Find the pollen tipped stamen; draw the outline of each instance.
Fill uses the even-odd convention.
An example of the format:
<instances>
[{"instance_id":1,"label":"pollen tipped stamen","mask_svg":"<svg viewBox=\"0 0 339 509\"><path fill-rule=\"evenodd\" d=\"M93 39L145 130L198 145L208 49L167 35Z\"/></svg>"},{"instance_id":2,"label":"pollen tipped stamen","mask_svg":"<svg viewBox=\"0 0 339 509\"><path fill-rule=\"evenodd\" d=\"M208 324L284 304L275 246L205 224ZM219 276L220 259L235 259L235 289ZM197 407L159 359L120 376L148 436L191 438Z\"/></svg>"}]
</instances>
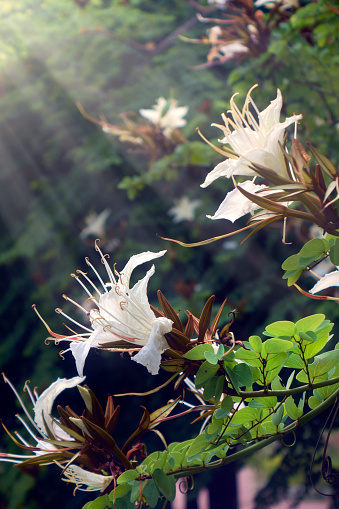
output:
<instances>
[{"instance_id":1,"label":"pollen tipped stamen","mask_svg":"<svg viewBox=\"0 0 339 509\"><path fill-rule=\"evenodd\" d=\"M53 338L62 339L63 337L63 336L53 332L47 323L41 316L39 312L38 312L35 304L33 304L32 307L37 315L44 325L49 333L50 334L51 334Z\"/></svg>"},{"instance_id":2,"label":"pollen tipped stamen","mask_svg":"<svg viewBox=\"0 0 339 509\"><path fill-rule=\"evenodd\" d=\"M71 277L75 278L75 279L80 285L89 297L93 297L91 292L89 291L85 285L76 274L72 273L71 276Z\"/></svg>"},{"instance_id":3,"label":"pollen tipped stamen","mask_svg":"<svg viewBox=\"0 0 339 509\"><path fill-rule=\"evenodd\" d=\"M14 393L18 400L24 412L31 423L34 427L36 429L39 431L39 429L36 425L34 421L30 415L23 402L17 391L13 385L5 375L6 374L2 373L4 380L10 387Z\"/></svg>"},{"instance_id":4,"label":"pollen tipped stamen","mask_svg":"<svg viewBox=\"0 0 339 509\"><path fill-rule=\"evenodd\" d=\"M116 281L112 271L107 262L105 257L110 255L103 255L103 254L99 247L97 243L98 241L98 239L96 239L95 244L95 248L99 253L101 257L101 261L104 265L108 274L110 280L112 284L112 285L116 284Z\"/></svg>"},{"instance_id":5,"label":"pollen tipped stamen","mask_svg":"<svg viewBox=\"0 0 339 509\"><path fill-rule=\"evenodd\" d=\"M100 297L102 294L98 289L96 286L87 275L86 273L80 270L75 271L79 274L81 274L92 287L98 294Z\"/></svg>"},{"instance_id":6,"label":"pollen tipped stamen","mask_svg":"<svg viewBox=\"0 0 339 509\"><path fill-rule=\"evenodd\" d=\"M29 443L16 431L14 431L14 433L16 436L21 442L21 443L27 447L31 447ZM15 416L18 417L18 415Z\"/></svg>"},{"instance_id":7,"label":"pollen tipped stamen","mask_svg":"<svg viewBox=\"0 0 339 509\"><path fill-rule=\"evenodd\" d=\"M73 323L81 328L86 331L90 333L94 332L93 331L82 324L78 322L62 311L62 309L56 307L55 312L63 316ZM86 313L87 315L87 311L83 309ZM68 337L64 338L67 339L67 338ZM68 298L67 300L69 300Z\"/></svg>"},{"instance_id":8,"label":"pollen tipped stamen","mask_svg":"<svg viewBox=\"0 0 339 509\"><path fill-rule=\"evenodd\" d=\"M107 288L99 274L94 267L90 262L88 258L86 256L85 260L87 264L93 271L97 277L103 288L105 292L105 293L109 293L108 292Z\"/></svg>"},{"instance_id":9,"label":"pollen tipped stamen","mask_svg":"<svg viewBox=\"0 0 339 509\"><path fill-rule=\"evenodd\" d=\"M33 405L34 406L37 400L37 399L30 389L29 384L28 386L29 381L27 380L25 383L24 388L23 390L28 393L29 396Z\"/></svg>"},{"instance_id":10,"label":"pollen tipped stamen","mask_svg":"<svg viewBox=\"0 0 339 509\"><path fill-rule=\"evenodd\" d=\"M85 308L75 301L67 296L68 295L63 294L62 297L67 301L71 303L79 309L88 316L89 312L89 311L85 309ZM87 301L91 300L92 301L98 306L98 303L94 296L90 296L87 300Z\"/></svg>"}]
</instances>

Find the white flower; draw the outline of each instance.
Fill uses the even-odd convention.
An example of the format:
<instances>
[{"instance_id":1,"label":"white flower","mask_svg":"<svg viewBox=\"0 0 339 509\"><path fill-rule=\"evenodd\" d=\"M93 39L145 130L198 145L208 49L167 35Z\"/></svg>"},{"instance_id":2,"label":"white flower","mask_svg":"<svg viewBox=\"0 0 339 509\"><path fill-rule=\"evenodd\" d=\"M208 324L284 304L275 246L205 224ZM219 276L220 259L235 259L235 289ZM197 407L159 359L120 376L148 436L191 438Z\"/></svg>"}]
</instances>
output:
<instances>
[{"instance_id":1,"label":"white flower","mask_svg":"<svg viewBox=\"0 0 339 509\"><path fill-rule=\"evenodd\" d=\"M261 207L252 202L239 191L237 187L227 194L224 200L220 205L214 216L207 215L207 217L214 220L217 219L227 219L233 222L244 215L255 211ZM263 189L267 189L267 186L254 184L251 180L248 180L243 183L238 184L238 186L253 194L257 191Z\"/></svg>"},{"instance_id":2,"label":"white flower","mask_svg":"<svg viewBox=\"0 0 339 509\"><path fill-rule=\"evenodd\" d=\"M229 0L208 0L208 4L214 4L218 7L221 8L225 8Z\"/></svg>"},{"instance_id":3,"label":"white flower","mask_svg":"<svg viewBox=\"0 0 339 509\"><path fill-rule=\"evenodd\" d=\"M33 405L34 417L33 419L15 388L9 380L3 375L5 381L11 387L26 415L30 423L29 425L19 414L17 417L31 436L35 442L32 447L20 434L16 433L17 437L24 446L36 448L33 455L21 455L6 453L0 453L0 461L5 461L15 463L20 463L28 459L34 458L38 455L48 454L54 451L57 452L62 450L45 440L50 440L51 432L56 440L62 440L73 441L74 439L58 426L58 420L52 419L51 414L53 405L56 398L64 389L75 387L83 382L86 377L75 377L71 379L58 379L53 383L39 396L34 392L33 394L28 385L25 385L25 389L29 396Z\"/></svg>"},{"instance_id":4,"label":"white flower","mask_svg":"<svg viewBox=\"0 0 339 509\"><path fill-rule=\"evenodd\" d=\"M161 358L161 354L169 348L164 335L172 330L172 321L164 317L156 318L149 304L147 296L147 284L154 271L154 265L146 274L144 278L140 280L130 289L130 278L133 271L139 265L160 257L164 255L166 251L162 251L157 253L147 252L132 256L122 271L118 272L114 266L114 274L98 246L95 247L100 254L102 262L105 266L109 280L108 284L104 283L101 277L91 264L87 258L86 261L98 279L101 289L96 286L84 272L76 271L81 276L73 275L86 292L90 301L97 306L89 311L64 295L64 298L74 304L89 317L91 329L80 324L58 309L57 312L63 315L85 331L68 336L63 336L50 332L59 341L65 340L71 341L70 349L75 359L78 372L82 377L84 365L89 351L93 347L116 351L121 351L129 347L130 351L141 351L131 359L144 365L153 374L158 374ZM90 285L91 291L86 286L80 276Z\"/></svg>"},{"instance_id":5,"label":"white flower","mask_svg":"<svg viewBox=\"0 0 339 509\"><path fill-rule=\"evenodd\" d=\"M219 48L219 53L223 54L226 58L226 55L230 59L231 59L237 55L240 54L249 52L249 48L245 45L241 43L237 42L235 42L228 44L224 45Z\"/></svg>"},{"instance_id":6,"label":"white flower","mask_svg":"<svg viewBox=\"0 0 339 509\"><path fill-rule=\"evenodd\" d=\"M84 491L96 491L98 490L103 491L110 483L113 479L113 476L106 476L87 471L80 467L76 465L70 465L63 473L66 478L62 480L67 482L71 482L77 485L77 489ZM80 487L86 484L86 490Z\"/></svg>"},{"instance_id":7,"label":"white flower","mask_svg":"<svg viewBox=\"0 0 339 509\"><path fill-rule=\"evenodd\" d=\"M106 222L111 212L109 209L106 209L99 214L94 213L90 214L85 218L86 226L82 230L80 234L80 238L84 239L91 235L96 236L94 237L99 238L105 235Z\"/></svg>"},{"instance_id":8,"label":"white flower","mask_svg":"<svg viewBox=\"0 0 339 509\"><path fill-rule=\"evenodd\" d=\"M182 221L187 220L192 221L195 217L195 210L201 205L201 200L190 200L188 196L182 196L177 202L168 212L168 214L173 216L173 222L178 223Z\"/></svg>"},{"instance_id":9,"label":"white flower","mask_svg":"<svg viewBox=\"0 0 339 509\"><path fill-rule=\"evenodd\" d=\"M310 291L311 295L319 292L330 287L332 287L339 286L339 271L338 269L334 271L327 274L318 281Z\"/></svg>"},{"instance_id":10,"label":"white flower","mask_svg":"<svg viewBox=\"0 0 339 509\"><path fill-rule=\"evenodd\" d=\"M214 124L224 132L225 137L219 142L230 145L232 152L227 153L228 159L218 164L207 176L201 187L206 187L219 177L230 177L234 175L248 175L253 176L257 174L249 167L254 163L267 167L282 176L288 177L283 154L278 142L282 143L286 127L301 119L303 115L295 115L286 119L283 123L279 122L282 105L282 95L278 88L276 99L264 110L260 112L251 97L252 88L248 92L242 112L235 104L234 98L236 94L232 97L230 102L232 118L221 115L226 125L224 126ZM250 110L250 106L252 106L254 113Z\"/></svg>"},{"instance_id":11,"label":"white flower","mask_svg":"<svg viewBox=\"0 0 339 509\"><path fill-rule=\"evenodd\" d=\"M177 106L178 102L174 99L167 100L161 96L156 102L152 109L140 109L139 111L140 115L147 119L153 124L160 127L163 131L165 137L170 138L175 129L185 126L187 122L183 117L187 114L188 106L180 107Z\"/></svg>"},{"instance_id":12,"label":"white flower","mask_svg":"<svg viewBox=\"0 0 339 509\"><path fill-rule=\"evenodd\" d=\"M278 6L278 10L282 11L288 9L292 7L295 8L299 8L300 6L299 0L256 0L255 5L256 8L261 7L264 5L266 8L271 9Z\"/></svg>"}]
</instances>

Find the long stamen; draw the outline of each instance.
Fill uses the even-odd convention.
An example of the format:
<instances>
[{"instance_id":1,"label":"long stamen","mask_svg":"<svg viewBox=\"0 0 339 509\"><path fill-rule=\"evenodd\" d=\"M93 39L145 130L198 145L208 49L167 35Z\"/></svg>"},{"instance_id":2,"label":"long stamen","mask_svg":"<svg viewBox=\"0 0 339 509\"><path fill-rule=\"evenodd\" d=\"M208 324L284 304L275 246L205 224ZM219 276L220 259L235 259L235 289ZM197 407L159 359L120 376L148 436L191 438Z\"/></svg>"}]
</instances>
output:
<instances>
[{"instance_id":1,"label":"long stamen","mask_svg":"<svg viewBox=\"0 0 339 509\"><path fill-rule=\"evenodd\" d=\"M99 315L96 319L92 317L92 320L99 324L105 332L107 330L114 335L122 338L129 342L142 341L144 345L147 341L145 339L137 335L131 336L132 335L126 336L127 332L121 329L118 325L114 324L110 324L109 322ZM133 327L128 325L128 329L133 330L140 332L139 330ZM126 325L119 320L118 324ZM109 314L110 313L103 309L103 310Z\"/></svg>"},{"instance_id":2,"label":"long stamen","mask_svg":"<svg viewBox=\"0 0 339 509\"><path fill-rule=\"evenodd\" d=\"M80 270L77 270L76 272L82 275L94 289L98 294L100 297L102 294L98 289L96 286L87 275L86 273Z\"/></svg>"},{"instance_id":3,"label":"long stamen","mask_svg":"<svg viewBox=\"0 0 339 509\"><path fill-rule=\"evenodd\" d=\"M31 447L29 443L16 431L14 431L14 432L17 437L22 443L24 445L27 447Z\"/></svg>"},{"instance_id":4,"label":"long stamen","mask_svg":"<svg viewBox=\"0 0 339 509\"><path fill-rule=\"evenodd\" d=\"M119 318L102 306L100 306L102 310L103 311L113 318L117 323L118 324L122 325L129 329L129 330L134 331L137 333L141 331L140 330L133 326L124 322ZM106 320L100 316L100 318L106 322L110 327L116 327L122 334L126 334L126 331L121 330L115 323L111 324ZM145 339L143 338L139 338L143 340ZM136 339L136 336L133 338ZM126 311L126 309L123 310Z\"/></svg>"},{"instance_id":5,"label":"long stamen","mask_svg":"<svg viewBox=\"0 0 339 509\"><path fill-rule=\"evenodd\" d=\"M56 308L55 311L58 314L60 314L66 318L73 323L85 330L91 333L93 332L93 331L82 324L78 322L65 313L63 312L61 308ZM86 315L88 315L88 313L85 309ZM67 298L66 300L71 300Z\"/></svg>"},{"instance_id":6,"label":"long stamen","mask_svg":"<svg viewBox=\"0 0 339 509\"><path fill-rule=\"evenodd\" d=\"M123 297L131 304L131 306L138 310L140 313L141 311L141 316L139 315L135 315L131 313L133 317L138 318L139 318L145 322L148 327L150 324L149 318L146 318L143 316L145 313L144 309L142 308L136 298L128 293L124 291L123 293ZM122 310L129 312L126 307Z\"/></svg>"},{"instance_id":7,"label":"long stamen","mask_svg":"<svg viewBox=\"0 0 339 509\"><path fill-rule=\"evenodd\" d=\"M136 320L140 325L149 329L150 331L152 328L152 327L149 321L150 320L147 320L142 316L137 315L129 311L127 306L122 310L126 312ZM128 325L129 328L132 326ZM144 324L142 323L143 321L144 323ZM134 329L137 330L139 329Z\"/></svg>"},{"instance_id":8,"label":"long stamen","mask_svg":"<svg viewBox=\"0 0 339 509\"><path fill-rule=\"evenodd\" d=\"M23 402L18 393L13 385L5 375L3 372L2 374L5 382L8 383L18 400L24 412L36 430L37 429L39 432L39 429L27 410Z\"/></svg>"},{"instance_id":9,"label":"long stamen","mask_svg":"<svg viewBox=\"0 0 339 509\"><path fill-rule=\"evenodd\" d=\"M26 381L23 390L28 393L29 396L33 405L35 405L37 399L38 398L33 395L31 390L30 389L29 384L28 386L29 381Z\"/></svg>"},{"instance_id":10,"label":"long stamen","mask_svg":"<svg viewBox=\"0 0 339 509\"><path fill-rule=\"evenodd\" d=\"M99 274L90 262L88 258L86 256L85 260L88 266L90 266L93 271L97 277L106 293L108 293L108 292L107 288Z\"/></svg>"},{"instance_id":11,"label":"long stamen","mask_svg":"<svg viewBox=\"0 0 339 509\"><path fill-rule=\"evenodd\" d=\"M63 294L62 296L65 300L70 302L75 306L77 307L87 315L88 315L88 310L85 309L85 308L75 301L67 296L68 295ZM88 298L87 301L92 300L98 307L98 302L95 298L95 297L92 296Z\"/></svg>"},{"instance_id":12,"label":"long stamen","mask_svg":"<svg viewBox=\"0 0 339 509\"><path fill-rule=\"evenodd\" d=\"M90 298L93 298L92 294L87 288L85 285L76 274L72 273L71 276L71 277L75 278L77 282L81 285L84 290Z\"/></svg>"},{"instance_id":13,"label":"long stamen","mask_svg":"<svg viewBox=\"0 0 339 509\"><path fill-rule=\"evenodd\" d=\"M109 255L103 255L97 243L98 241L98 239L96 239L95 244L95 248L99 253L101 257L101 260L105 267L112 285L116 284L116 281L112 271L107 262L105 257Z\"/></svg>"},{"instance_id":14,"label":"long stamen","mask_svg":"<svg viewBox=\"0 0 339 509\"><path fill-rule=\"evenodd\" d=\"M17 419L19 420L27 431L35 441L38 441L39 439L33 432L24 420L19 414L16 414ZM35 426L35 429L40 433L38 434L42 435L42 431L38 428L36 424L34 422Z\"/></svg>"}]
</instances>

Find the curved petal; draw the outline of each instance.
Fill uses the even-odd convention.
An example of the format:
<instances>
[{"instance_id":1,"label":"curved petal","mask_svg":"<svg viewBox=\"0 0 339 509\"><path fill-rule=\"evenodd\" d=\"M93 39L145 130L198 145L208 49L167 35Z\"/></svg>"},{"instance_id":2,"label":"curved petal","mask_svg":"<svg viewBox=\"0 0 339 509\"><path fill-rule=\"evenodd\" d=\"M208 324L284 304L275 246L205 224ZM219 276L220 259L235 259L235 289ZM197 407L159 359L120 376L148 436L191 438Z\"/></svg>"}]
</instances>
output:
<instances>
[{"instance_id":1,"label":"curved petal","mask_svg":"<svg viewBox=\"0 0 339 509\"><path fill-rule=\"evenodd\" d=\"M39 397L34 405L34 420L36 424L45 436L46 434L46 427L43 420L45 420L46 424L51 431L53 428L53 422L51 417L51 413L55 398L65 389L68 388L72 388L78 385L84 381L86 377L80 376L70 379L61 379L59 378L46 389Z\"/></svg>"},{"instance_id":2,"label":"curved petal","mask_svg":"<svg viewBox=\"0 0 339 509\"><path fill-rule=\"evenodd\" d=\"M310 291L313 294L333 286L339 286L339 270L336 270L332 272L327 274L318 281Z\"/></svg>"},{"instance_id":3,"label":"curved petal","mask_svg":"<svg viewBox=\"0 0 339 509\"><path fill-rule=\"evenodd\" d=\"M264 128L267 134L275 125L279 123L282 105L283 103L282 99L282 95L280 89L277 89L277 96L275 100L271 101L270 105L265 109L261 112L259 114L260 128Z\"/></svg>"},{"instance_id":4,"label":"curved petal","mask_svg":"<svg viewBox=\"0 0 339 509\"><path fill-rule=\"evenodd\" d=\"M86 485L86 491L94 491L98 490L103 491L109 484L113 480L113 476L106 476L85 470L77 465L70 465L63 473L66 477L65 481L74 483L79 486Z\"/></svg>"},{"instance_id":5,"label":"curved petal","mask_svg":"<svg viewBox=\"0 0 339 509\"><path fill-rule=\"evenodd\" d=\"M232 159L228 159L223 161L216 166L212 171L208 173L203 184L200 185L200 187L205 188L209 186L213 181L221 177L226 177L226 178L230 177L233 173L237 162L237 160Z\"/></svg>"},{"instance_id":6,"label":"curved petal","mask_svg":"<svg viewBox=\"0 0 339 509\"><path fill-rule=\"evenodd\" d=\"M161 360L161 354L169 347L165 338L164 334L171 331L173 322L167 318L163 317L159 317L154 320L152 330L148 341L146 345L131 359L144 366L145 366L152 375L158 374Z\"/></svg>"},{"instance_id":7,"label":"curved petal","mask_svg":"<svg viewBox=\"0 0 339 509\"><path fill-rule=\"evenodd\" d=\"M163 256L166 252L166 249L157 253L151 252L149 251L138 254L131 257L124 268L121 272L122 280L123 285L129 288L129 284L131 275L134 269L138 266L144 263Z\"/></svg>"},{"instance_id":8,"label":"curved petal","mask_svg":"<svg viewBox=\"0 0 339 509\"><path fill-rule=\"evenodd\" d=\"M227 194L224 200L219 207L214 216L206 216L212 220L218 219L227 219L233 222L244 215L260 208L258 205L252 202L247 198L236 188ZM237 185L249 192L254 193L259 190L268 188L264 185L255 185L252 181L248 180L243 183Z\"/></svg>"},{"instance_id":9,"label":"curved petal","mask_svg":"<svg viewBox=\"0 0 339 509\"><path fill-rule=\"evenodd\" d=\"M139 280L134 286L130 292L135 298L142 307L144 311L151 320L155 319L154 318L154 314L151 309L149 303L147 295L147 288L150 277L154 274L155 270L154 264L146 274L143 279Z\"/></svg>"}]
</instances>

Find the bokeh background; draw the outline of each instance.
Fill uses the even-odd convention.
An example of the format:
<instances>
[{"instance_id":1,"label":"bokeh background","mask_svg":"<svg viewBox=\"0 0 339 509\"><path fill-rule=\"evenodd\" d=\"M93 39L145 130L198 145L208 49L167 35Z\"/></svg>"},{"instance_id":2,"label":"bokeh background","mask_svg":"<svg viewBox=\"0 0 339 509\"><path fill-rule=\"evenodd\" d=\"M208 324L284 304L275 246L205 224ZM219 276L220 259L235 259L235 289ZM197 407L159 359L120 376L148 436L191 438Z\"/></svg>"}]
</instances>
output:
<instances>
[{"instance_id":1,"label":"bokeh background","mask_svg":"<svg viewBox=\"0 0 339 509\"><path fill-rule=\"evenodd\" d=\"M101 249L122 269L131 255L147 250L156 251L167 249L167 256L156 261L156 273L150 281L149 300L156 306L156 292L159 287L177 310L189 309L198 316L208 296L216 294L216 309L227 296L229 302L223 320L228 322L227 311L237 308L237 319L233 329L238 340L262 331L267 323L280 319L294 320L314 312L324 312L329 319L336 320L339 312L338 304L309 301L282 280L281 262L317 233L301 221L287 221L287 244L283 244L281 225L264 230L241 246L245 233L205 246L189 250L163 240L159 236L194 242L235 230L229 220L210 221L205 214L213 215L233 183L220 179L206 189L199 188L205 176L222 159L196 133L197 126L216 143L220 132L209 124L221 122L220 114L228 109L230 96L239 91L239 106L252 85L260 85L252 94L260 110L265 108L281 88L284 100L282 118L301 112L304 118L298 130L299 140L312 142L338 166L339 109L338 2L275 3L256 7L248 0L222 2L178 0L0 0L0 317L1 328L0 357L1 369L20 391L27 379L41 391L58 377L75 377L74 360L67 354L64 361L58 354L61 348L43 343L48 334L30 306L34 303L54 331L63 332L62 319L53 309L72 310L62 298L63 292L82 303L86 298L70 274L79 268L86 271L85 256L98 268L101 262L93 244L99 236ZM263 487L256 497L256 508L269 508L293 490L295 503L306 499L310 490L308 478L309 463L324 419L320 418L298 432L297 443L292 450L279 444L259 461ZM0 463L0 509L81 508L91 497L79 491L73 498L72 488L61 481L59 468L26 469L24 474L8 463ZM145 391L166 381L166 373L148 377L144 368L117 354L93 351L86 362L87 382L104 405L108 394L136 390ZM169 141L138 114L141 108L151 108L159 97L178 100L178 106L188 106L187 123ZM233 472L242 465L234 465L226 472L222 470L198 477L189 502L193 509L198 488L207 485L214 497L213 508L222 507L225 482L237 508ZM8 385L0 381L0 417L10 431L19 428L15 415L19 408ZM125 404L119 430L121 437L136 426L141 415L141 398L130 398ZM170 440L184 440L199 431L188 422L173 422L163 431ZM173 393L167 390L146 399L150 411L166 403ZM122 138L119 132L132 124L141 134L141 145ZM82 404L75 389L60 397L60 401L80 409ZM16 450L3 430L0 437L1 450ZM212 45L215 32L226 44ZM162 446L154 439L149 439L149 449ZM77 104L87 112L98 124L83 116ZM136 282L145 272L142 266L134 275ZM319 478L319 460L314 467L314 478ZM172 209L181 205L182 220ZM242 44L247 50L231 47L231 43ZM145 136L151 136L152 144L145 146ZM329 499L330 507L337 507L335 500ZM103 130L100 122L112 126ZM239 229L247 220L238 220Z\"/></svg>"}]
</instances>

